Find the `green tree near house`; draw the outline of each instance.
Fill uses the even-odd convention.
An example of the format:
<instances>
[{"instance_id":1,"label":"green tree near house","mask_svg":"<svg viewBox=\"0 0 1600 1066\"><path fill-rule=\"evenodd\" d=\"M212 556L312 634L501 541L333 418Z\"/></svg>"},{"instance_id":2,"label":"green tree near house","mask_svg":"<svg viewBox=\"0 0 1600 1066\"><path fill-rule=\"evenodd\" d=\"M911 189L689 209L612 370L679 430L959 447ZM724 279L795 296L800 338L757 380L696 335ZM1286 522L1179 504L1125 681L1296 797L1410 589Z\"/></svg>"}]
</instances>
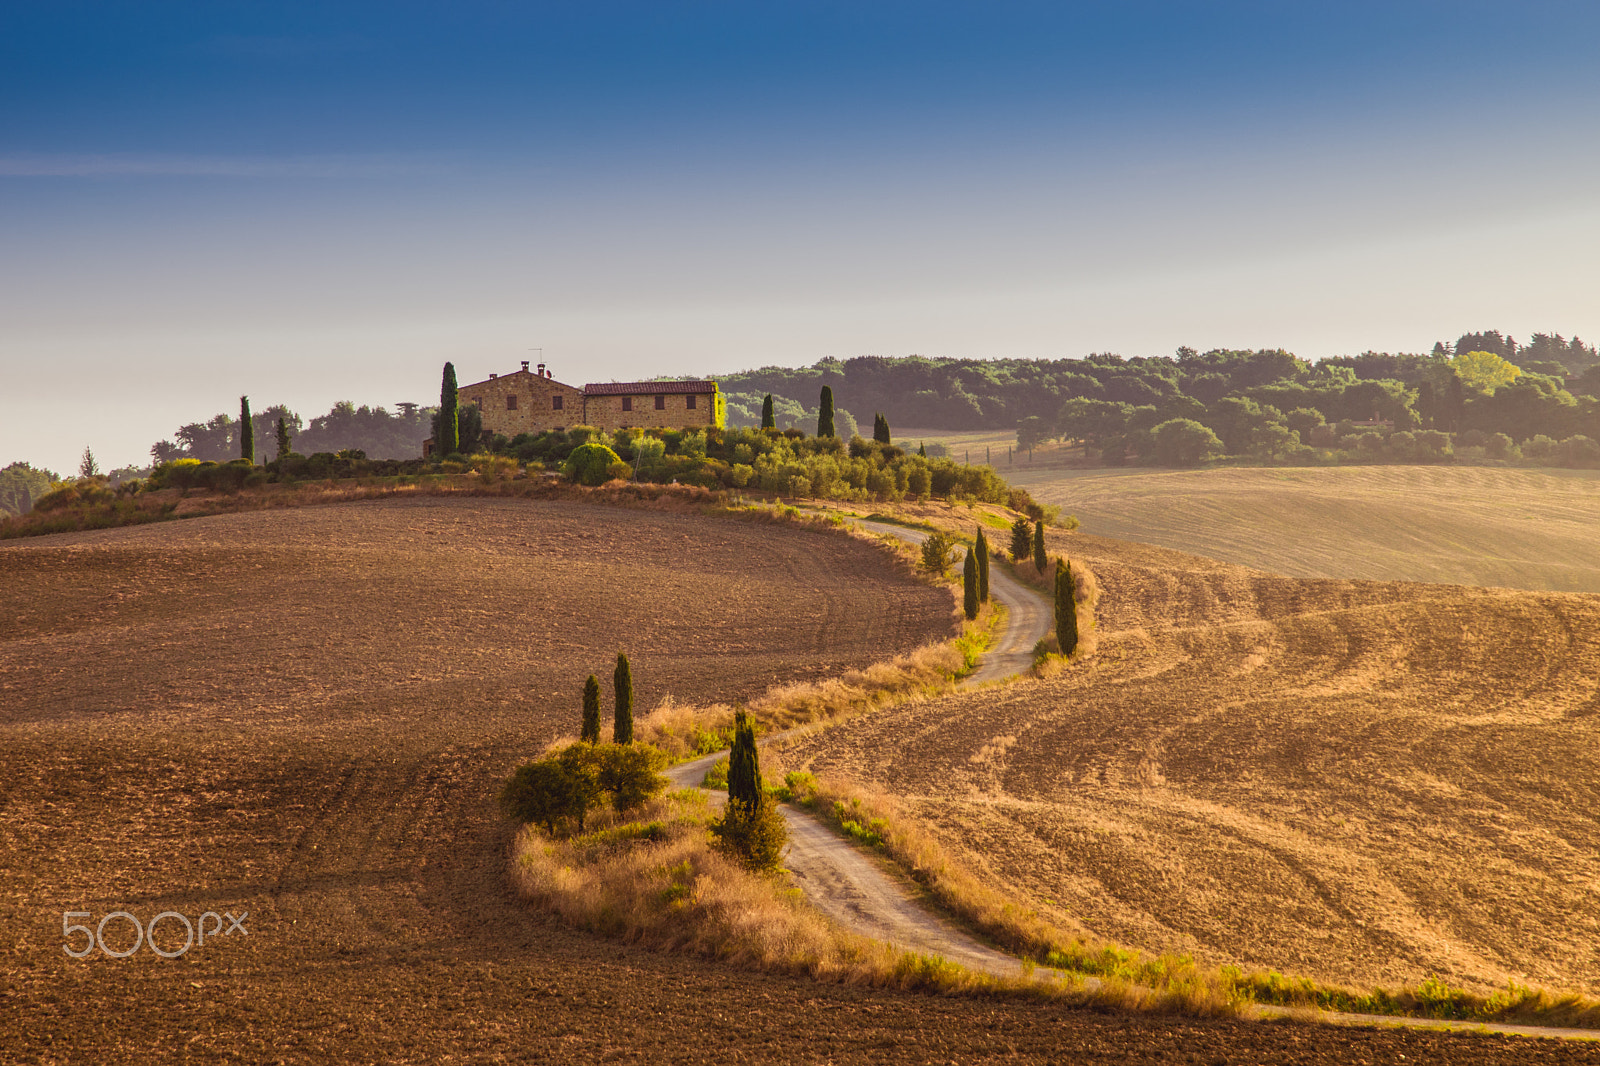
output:
<instances>
[{"instance_id":1,"label":"green tree near house","mask_svg":"<svg viewBox=\"0 0 1600 1066\"><path fill-rule=\"evenodd\" d=\"M977 532L975 543L975 551L977 558L978 593L980 603L988 603L990 598L989 582L990 550L984 530L980 527Z\"/></svg>"},{"instance_id":2,"label":"green tree near house","mask_svg":"<svg viewBox=\"0 0 1600 1066\"><path fill-rule=\"evenodd\" d=\"M585 683L583 694L583 713L580 739L591 744L598 743L600 738L601 718L600 706L601 700L601 687L596 675L589 675Z\"/></svg>"},{"instance_id":3,"label":"green tree near house","mask_svg":"<svg viewBox=\"0 0 1600 1066\"><path fill-rule=\"evenodd\" d=\"M458 391L455 369L449 361L444 364L434 454L442 458L460 452L459 404Z\"/></svg>"},{"instance_id":4,"label":"green tree near house","mask_svg":"<svg viewBox=\"0 0 1600 1066\"><path fill-rule=\"evenodd\" d=\"M773 396L769 393L764 396L761 417L761 430L776 429L776 425Z\"/></svg>"},{"instance_id":5,"label":"green tree near house","mask_svg":"<svg viewBox=\"0 0 1600 1066\"><path fill-rule=\"evenodd\" d=\"M614 676L615 714L613 732L613 743L620 745L630 744L633 740L634 726L633 714L634 696L630 664L626 655L619 651Z\"/></svg>"},{"instance_id":6,"label":"green tree near house","mask_svg":"<svg viewBox=\"0 0 1600 1066\"><path fill-rule=\"evenodd\" d=\"M1014 562L1019 563L1029 556L1032 549L1032 531L1031 524L1026 517L1020 517L1013 523L1010 553Z\"/></svg>"},{"instance_id":7,"label":"green tree near house","mask_svg":"<svg viewBox=\"0 0 1600 1066\"><path fill-rule=\"evenodd\" d=\"M965 617L969 620L976 619L979 609L979 595L977 566L974 549L968 549L963 566L963 602Z\"/></svg>"},{"instance_id":8,"label":"green tree near house","mask_svg":"<svg viewBox=\"0 0 1600 1066\"><path fill-rule=\"evenodd\" d=\"M291 442L290 433L284 416L280 415L276 422L276 461L283 462L291 456Z\"/></svg>"},{"instance_id":9,"label":"green tree near house","mask_svg":"<svg viewBox=\"0 0 1600 1066\"><path fill-rule=\"evenodd\" d=\"M836 437L835 425L833 392L830 386L823 385L820 394L816 437Z\"/></svg>"},{"instance_id":10,"label":"green tree near house","mask_svg":"<svg viewBox=\"0 0 1600 1066\"><path fill-rule=\"evenodd\" d=\"M1047 558L1044 534L1044 521L1035 524L1033 546L1033 562L1042 582L1047 568Z\"/></svg>"},{"instance_id":11,"label":"green tree near house","mask_svg":"<svg viewBox=\"0 0 1600 1066\"><path fill-rule=\"evenodd\" d=\"M1076 608L1075 583L1069 560L1063 557L1058 561L1056 576L1055 599L1055 626L1059 650L1062 655L1070 655L1075 651L1079 639Z\"/></svg>"},{"instance_id":12,"label":"green tree near house","mask_svg":"<svg viewBox=\"0 0 1600 1066\"><path fill-rule=\"evenodd\" d=\"M240 396L240 458L254 465L256 456L254 438L254 429L248 396Z\"/></svg>"}]
</instances>

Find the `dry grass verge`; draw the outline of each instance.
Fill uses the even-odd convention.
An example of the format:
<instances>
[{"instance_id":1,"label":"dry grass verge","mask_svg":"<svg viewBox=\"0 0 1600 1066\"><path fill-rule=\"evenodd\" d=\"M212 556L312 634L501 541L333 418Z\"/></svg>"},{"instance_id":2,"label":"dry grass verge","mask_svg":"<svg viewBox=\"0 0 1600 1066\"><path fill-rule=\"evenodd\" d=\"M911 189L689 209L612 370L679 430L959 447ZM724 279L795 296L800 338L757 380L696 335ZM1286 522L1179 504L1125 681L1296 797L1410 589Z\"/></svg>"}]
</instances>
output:
<instances>
[{"instance_id":1,"label":"dry grass verge","mask_svg":"<svg viewBox=\"0 0 1600 1066\"><path fill-rule=\"evenodd\" d=\"M1188 994L1175 983L1163 990L1143 988L1113 978L1090 984L1074 976L1025 968L1020 976L1007 978L981 973L940 958L907 951L842 930L805 905L800 892L782 875L754 875L715 849L706 826L710 815L704 792L683 789L659 798L633 820L603 814L587 835L558 841L529 826L520 831L513 851L512 878L520 897L571 925L627 943L712 957L754 969L805 975L827 982L966 995L1000 995L1055 1000L1083 1006L1205 1015L1236 1012L1204 995Z\"/></svg>"},{"instance_id":2,"label":"dry grass verge","mask_svg":"<svg viewBox=\"0 0 1600 1066\"><path fill-rule=\"evenodd\" d=\"M1135 989L1151 997L1132 1005L1203 1014L1237 1014L1255 1005L1436 1019L1600 1029L1600 1001L1574 993L1556 993L1515 983L1486 997L1431 979L1411 988L1361 991L1267 971L1245 971L1232 965L1206 966L1187 954L1151 955L1063 930L1035 911L1014 902L1019 897L984 881L955 861L930 832L902 813L890 797L845 781L793 772L787 776L793 798L847 838L882 853L928 893L936 904L976 933L1036 963L1068 973L1095 977L1110 984L1125 1000ZM783 771L781 750L767 760L772 771Z\"/></svg>"},{"instance_id":3,"label":"dry grass verge","mask_svg":"<svg viewBox=\"0 0 1600 1066\"><path fill-rule=\"evenodd\" d=\"M963 625L961 633L945 643L927 645L889 660L846 672L841 677L775 686L746 705L762 732L845 718L908 699L935 696L948 692L977 665L980 654L991 644L1004 615L1000 609L987 605L976 620ZM731 744L735 707L728 704L701 705L680 703L670 696L635 723L635 740L660 748L674 763L727 749ZM576 738L568 736L551 741L551 747L563 746Z\"/></svg>"}]
</instances>

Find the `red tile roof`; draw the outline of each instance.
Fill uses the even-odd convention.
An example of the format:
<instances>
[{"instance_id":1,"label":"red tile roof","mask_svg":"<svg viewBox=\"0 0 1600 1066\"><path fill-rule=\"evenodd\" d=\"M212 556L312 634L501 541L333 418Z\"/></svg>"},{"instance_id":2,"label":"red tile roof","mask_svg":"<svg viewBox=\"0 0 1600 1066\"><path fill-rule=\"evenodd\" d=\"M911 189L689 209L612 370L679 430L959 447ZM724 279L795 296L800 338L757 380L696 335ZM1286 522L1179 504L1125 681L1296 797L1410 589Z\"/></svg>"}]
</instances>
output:
<instances>
[{"instance_id":1,"label":"red tile roof","mask_svg":"<svg viewBox=\"0 0 1600 1066\"><path fill-rule=\"evenodd\" d=\"M716 392L718 388L716 381L706 380L702 381L655 381L614 383L592 383L584 386L583 393L592 396L619 395L686 394L707 394Z\"/></svg>"}]
</instances>

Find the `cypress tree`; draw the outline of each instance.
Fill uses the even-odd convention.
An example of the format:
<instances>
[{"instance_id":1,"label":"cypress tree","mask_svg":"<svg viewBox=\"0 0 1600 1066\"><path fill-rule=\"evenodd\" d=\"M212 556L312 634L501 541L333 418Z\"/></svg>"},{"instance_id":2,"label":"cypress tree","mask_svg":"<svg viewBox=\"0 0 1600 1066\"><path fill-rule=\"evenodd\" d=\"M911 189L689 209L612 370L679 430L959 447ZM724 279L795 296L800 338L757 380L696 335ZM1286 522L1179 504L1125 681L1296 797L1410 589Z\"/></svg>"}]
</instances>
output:
<instances>
[{"instance_id":1,"label":"cypress tree","mask_svg":"<svg viewBox=\"0 0 1600 1066\"><path fill-rule=\"evenodd\" d=\"M889 423L886 416L878 413L875 417L874 439L883 444L888 445L892 443Z\"/></svg>"},{"instance_id":2,"label":"cypress tree","mask_svg":"<svg viewBox=\"0 0 1600 1066\"><path fill-rule=\"evenodd\" d=\"M600 683L595 675L590 675L585 683L583 695L583 713L581 735L581 740L592 744L600 742L600 704L601 694Z\"/></svg>"},{"instance_id":3,"label":"cypress tree","mask_svg":"<svg viewBox=\"0 0 1600 1066\"><path fill-rule=\"evenodd\" d=\"M729 757L729 767L727 776L729 801L748 805L749 810L755 810L762 800L763 790L753 727L744 711L737 711L736 716L734 741Z\"/></svg>"},{"instance_id":4,"label":"cypress tree","mask_svg":"<svg viewBox=\"0 0 1600 1066\"><path fill-rule=\"evenodd\" d=\"M919 443L918 455L923 458L927 458L927 451L926 453L925 443Z\"/></svg>"},{"instance_id":5,"label":"cypress tree","mask_svg":"<svg viewBox=\"0 0 1600 1066\"><path fill-rule=\"evenodd\" d=\"M276 459L281 462L288 459L291 452L291 441L285 418L281 414L276 423Z\"/></svg>"},{"instance_id":6,"label":"cypress tree","mask_svg":"<svg viewBox=\"0 0 1600 1066\"><path fill-rule=\"evenodd\" d=\"M771 394L766 394L763 401L761 420L761 426L763 430L776 428L773 398Z\"/></svg>"},{"instance_id":7,"label":"cypress tree","mask_svg":"<svg viewBox=\"0 0 1600 1066\"><path fill-rule=\"evenodd\" d=\"M1019 563L1031 553L1032 541L1033 537L1030 523L1026 517L1019 517L1013 525L1010 553L1014 562Z\"/></svg>"},{"instance_id":8,"label":"cypress tree","mask_svg":"<svg viewBox=\"0 0 1600 1066\"><path fill-rule=\"evenodd\" d=\"M817 437L836 437L835 427L833 393L830 386L824 385L820 393Z\"/></svg>"},{"instance_id":9,"label":"cypress tree","mask_svg":"<svg viewBox=\"0 0 1600 1066\"><path fill-rule=\"evenodd\" d=\"M254 431L248 396L240 396L240 458L254 464L255 458Z\"/></svg>"},{"instance_id":10,"label":"cypress tree","mask_svg":"<svg viewBox=\"0 0 1600 1066\"><path fill-rule=\"evenodd\" d=\"M615 712L613 742L617 744L631 744L633 737L633 689L630 664L625 654L619 651L614 674Z\"/></svg>"},{"instance_id":11,"label":"cypress tree","mask_svg":"<svg viewBox=\"0 0 1600 1066\"><path fill-rule=\"evenodd\" d=\"M1033 559L1034 565L1042 582L1047 566L1047 558L1044 539L1044 522L1037 522L1034 529L1033 552Z\"/></svg>"},{"instance_id":12,"label":"cypress tree","mask_svg":"<svg viewBox=\"0 0 1600 1066\"><path fill-rule=\"evenodd\" d=\"M1055 622L1057 639L1061 655L1071 655L1078 643L1078 630L1076 614L1075 585L1069 561L1064 557L1058 561L1055 595Z\"/></svg>"},{"instance_id":13,"label":"cypress tree","mask_svg":"<svg viewBox=\"0 0 1600 1066\"><path fill-rule=\"evenodd\" d=\"M460 451L458 396L455 371L452 363L446 361L443 372L435 455L442 458Z\"/></svg>"},{"instance_id":14,"label":"cypress tree","mask_svg":"<svg viewBox=\"0 0 1600 1066\"><path fill-rule=\"evenodd\" d=\"M965 617L969 620L976 619L979 609L979 595L977 566L974 549L968 549L963 568L963 597Z\"/></svg>"},{"instance_id":15,"label":"cypress tree","mask_svg":"<svg viewBox=\"0 0 1600 1066\"><path fill-rule=\"evenodd\" d=\"M990 598L989 583L989 547L984 530L980 527L977 533L975 548L977 555L978 589L980 603L988 603Z\"/></svg>"}]
</instances>

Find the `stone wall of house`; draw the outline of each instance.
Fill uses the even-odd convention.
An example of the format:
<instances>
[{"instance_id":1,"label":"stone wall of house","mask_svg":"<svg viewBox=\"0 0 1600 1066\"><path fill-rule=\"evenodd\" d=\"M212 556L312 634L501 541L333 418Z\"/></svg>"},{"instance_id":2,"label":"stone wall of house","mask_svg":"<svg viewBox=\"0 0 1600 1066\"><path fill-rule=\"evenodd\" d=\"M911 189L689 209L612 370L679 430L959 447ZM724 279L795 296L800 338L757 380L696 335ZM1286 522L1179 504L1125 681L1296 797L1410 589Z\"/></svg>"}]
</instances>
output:
<instances>
[{"instance_id":1,"label":"stone wall of house","mask_svg":"<svg viewBox=\"0 0 1600 1066\"><path fill-rule=\"evenodd\" d=\"M483 425L486 431L512 437L522 433L535 433L582 424L585 416L584 397L582 390L524 370L460 387L457 393L461 404L476 403L481 409Z\"/></svg>"},{"instance_id":2,"label":"stone wall of house","mask_svg":"<svg viewBox=\"0 0 1600 1066\"><path fill-rule=\"evenodd\" d=\"M584 424L614 432L622 428L681 428L711 426L714 417L715 397L712 393L661 393L664 407L659 410L656 405L657 393L641 393L628 396L614 395L586 396ZM624 410L624 400L631 400L632 410Z\"/></svg>"}]
</instances>

